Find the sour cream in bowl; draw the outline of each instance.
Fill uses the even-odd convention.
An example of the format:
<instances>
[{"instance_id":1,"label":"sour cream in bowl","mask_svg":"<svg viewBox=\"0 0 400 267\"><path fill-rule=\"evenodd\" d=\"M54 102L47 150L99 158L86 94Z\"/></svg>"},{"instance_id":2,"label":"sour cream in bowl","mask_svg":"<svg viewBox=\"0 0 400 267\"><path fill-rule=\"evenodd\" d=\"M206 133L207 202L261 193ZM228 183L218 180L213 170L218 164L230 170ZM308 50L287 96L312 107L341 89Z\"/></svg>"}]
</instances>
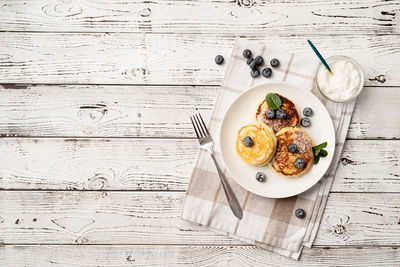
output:
<instances>
[{"instance_id":1,"label":"sour cream in bowl","mask_svg":"<svg viewBox=\"0 0 400 267\"><path fill-rule=\"evenodd\" d=\"M318 69L316 75L316 85L322 95L328 99L335 102L346 102L355 99L359 95L363 88L364 80L364 76L361 68L358 63L354 61L354 60L344 56L335 56L325 59L331 69L333 75L321 64Z\"/></svg>"}]
</instances>

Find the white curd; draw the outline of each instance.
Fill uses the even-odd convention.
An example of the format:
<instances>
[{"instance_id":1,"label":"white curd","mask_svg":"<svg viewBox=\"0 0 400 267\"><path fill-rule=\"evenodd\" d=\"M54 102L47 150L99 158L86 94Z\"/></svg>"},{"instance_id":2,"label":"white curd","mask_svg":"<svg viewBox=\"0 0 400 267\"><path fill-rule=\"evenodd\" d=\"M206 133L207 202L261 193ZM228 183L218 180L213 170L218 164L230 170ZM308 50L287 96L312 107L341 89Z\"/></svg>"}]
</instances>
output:
<instances>
[{"instance_id":1,"label":"white curd","mask_svg":"<svg viewBox=\"0 0 400 267\"><path fill-rule=\"evenodd\" d=\"M332 100L340 102L345 101L352 98L357 94L360 89L360 80L361 78L358 70L355 65L351 62L347 60L343 59L336 59L327 62L332 71L333 75L324 67L319 68L317 75L317 83L320 90L326 97Z\"/></svg>"}]
</instances>

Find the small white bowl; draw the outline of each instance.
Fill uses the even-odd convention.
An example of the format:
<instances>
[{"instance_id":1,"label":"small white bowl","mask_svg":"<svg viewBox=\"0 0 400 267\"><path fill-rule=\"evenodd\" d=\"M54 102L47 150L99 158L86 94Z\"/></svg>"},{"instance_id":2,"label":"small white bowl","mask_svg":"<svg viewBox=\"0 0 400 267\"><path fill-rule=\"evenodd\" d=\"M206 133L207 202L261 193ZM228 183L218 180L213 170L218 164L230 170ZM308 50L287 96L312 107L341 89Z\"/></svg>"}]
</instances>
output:
<instances>
[{"instance_id":1,"label":"small white bowl","mask_svg":"<svg viewBox=\"0 0 400 267\"><path fill-rule=\"evenodd\" d=\"M316 72L314 80L316 86L321 94L322 95L329 100L335 102L340 103L350 101L356 99L363 89L364 83L364 74L360 65L353 59L346 56L338 55L336 56L332 56L327 58L326 61L329 66L329 63L338 60L343 60L352 63L358 72L360 79L360 80L357 91L356 90L355 94L348 98L342 100L334 99L326 95L321 89L318 83L318 79L317 79L320 69L323 68L325 69L325 67L321 62Z\"/></svg>"}]
</instances>

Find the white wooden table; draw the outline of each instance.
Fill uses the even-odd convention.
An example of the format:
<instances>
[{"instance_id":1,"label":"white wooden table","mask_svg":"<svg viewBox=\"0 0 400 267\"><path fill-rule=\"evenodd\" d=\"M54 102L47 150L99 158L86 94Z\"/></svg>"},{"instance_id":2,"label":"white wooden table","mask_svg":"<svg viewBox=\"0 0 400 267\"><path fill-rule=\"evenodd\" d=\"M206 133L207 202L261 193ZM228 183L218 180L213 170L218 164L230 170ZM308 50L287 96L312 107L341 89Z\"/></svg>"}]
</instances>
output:
<instances>
[{"instance_id":1,"label":"white wooden table","mask_svg":"<svg viewBox=\"0 0 400 267\"><path fill-rule=\"evenodd\" d=\"M357 266L400 265L400 34L400 1L367 0L363 1L334 1L304 0L300 1L220 0L186 1L160 0L0 0L0 266L44 266L48 265L99 266L158 266L162 265L213 266L290 266L353 265ZM279 45L283 50L310 51L304 40L311 38L325 56L343 54L353 57L362 64L366 76L364 93L358 99L339 168L313 249L304 249L301 261L296 262L182 221L178 218L190 174L198 148L188 119L197 109L208 120L225 68L214 64L214 58L218 53L228 58L237 36L246 36L255 41Z\"/></svg>"}]
</instances>

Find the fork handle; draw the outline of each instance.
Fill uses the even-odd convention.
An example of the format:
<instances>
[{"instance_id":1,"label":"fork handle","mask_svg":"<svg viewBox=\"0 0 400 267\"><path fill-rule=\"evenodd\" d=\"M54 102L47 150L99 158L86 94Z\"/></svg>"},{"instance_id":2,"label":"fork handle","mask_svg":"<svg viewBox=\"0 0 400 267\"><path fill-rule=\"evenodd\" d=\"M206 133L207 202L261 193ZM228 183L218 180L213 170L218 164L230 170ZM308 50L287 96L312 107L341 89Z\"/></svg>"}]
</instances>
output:
<instances>
[{"instance_id":1,"label":"fork handle","mask_svg":"<svg viewBox=\"0 0 400 267\"><path fill-rule=\"evenodd\" d=\"M210 153L217 170L218 173L226 196L231 209L233 213L238 219L242 219L243 214L242 209L238 201L229 184L224 174L221 170L213 153Z\"/></svg>"}]
</instances>

